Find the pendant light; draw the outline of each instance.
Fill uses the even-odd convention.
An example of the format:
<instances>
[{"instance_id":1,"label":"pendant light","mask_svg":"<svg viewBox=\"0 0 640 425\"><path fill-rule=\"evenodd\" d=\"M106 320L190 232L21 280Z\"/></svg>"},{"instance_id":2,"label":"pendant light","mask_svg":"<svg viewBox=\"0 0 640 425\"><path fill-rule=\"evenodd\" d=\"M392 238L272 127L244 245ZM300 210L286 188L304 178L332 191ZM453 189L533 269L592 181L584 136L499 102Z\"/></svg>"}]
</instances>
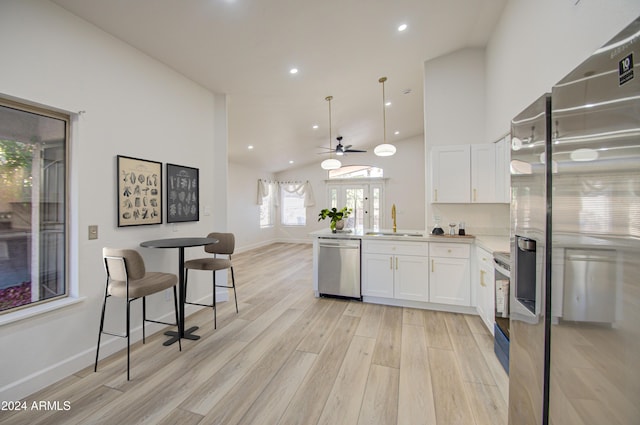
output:
<instances>
[{"instance_id":1,"label":"pendant light","mask_svg":"<svg viewBox=\"0 0 640 425\"><path fill-rule=\"evenodd\" d=\"M330 158L325 160L321 163L321 167L326 170L330 170L339 169L342 165L339 160L333 158L331 147L332 134L331 133L331 100L334 98L331 96L327 96L324 100L328 101L329 107L329 142Z\"/></svg>"},{"instance_id":2,"label":"pendant light","mask_svg":"<svg viewBox=\"0 0 640 425\"><path fill-rule=\"evenodd\" d=\"M395 154L396 150L395 146L386 142L386 116L385 93L384 84L388 78L382 77L378 80L382 85L382 97L383 119L383 143L375 147L374 151L375 155L380 156L391 156Z\"/></svg>"}]
</instances>

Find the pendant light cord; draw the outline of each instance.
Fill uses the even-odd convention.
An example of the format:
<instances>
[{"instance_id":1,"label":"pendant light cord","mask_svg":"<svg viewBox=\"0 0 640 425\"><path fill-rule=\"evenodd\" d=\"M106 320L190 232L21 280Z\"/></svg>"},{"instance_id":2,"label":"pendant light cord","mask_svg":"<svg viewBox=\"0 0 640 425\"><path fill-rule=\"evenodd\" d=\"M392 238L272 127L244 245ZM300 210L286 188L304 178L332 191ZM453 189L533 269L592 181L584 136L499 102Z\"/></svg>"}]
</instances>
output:
<instances>
[{"instance_id":1,"label":"pendant light cord","mask_svg":"<svg viewBox=\"0 0 640 425\"><path fill-rule=\"evenodd\" d=\"M386 77L381 77L379 80L380 83L382 83L382 87L383 107L383 143L386 144L386 119L385 90L385 84L384 84L387 79Z\"/></svg>"}]
</instances>

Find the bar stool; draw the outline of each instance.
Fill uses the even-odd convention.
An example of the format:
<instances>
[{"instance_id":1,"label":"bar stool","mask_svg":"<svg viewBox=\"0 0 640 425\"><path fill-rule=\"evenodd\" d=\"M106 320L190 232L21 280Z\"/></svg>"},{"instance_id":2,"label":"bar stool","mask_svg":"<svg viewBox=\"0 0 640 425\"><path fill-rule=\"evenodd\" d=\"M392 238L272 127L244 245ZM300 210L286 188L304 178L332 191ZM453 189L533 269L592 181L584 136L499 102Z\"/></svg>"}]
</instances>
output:
<instances>
[{"instance_id":1,"label":"bar stool","mask_svg":"<svg viewBox=\"0 0 640 425\"><path fill-rule=\"evenodd\" d=\"M239 312L238 307L233 266L231 261L231 257L235 248L235 238L233 233L218 233L214 232L207 235L208 238L219 239L218 243L204 246L205 252L215 255L212 257L201 258L186 261L184 265L185 269L185 299L186 301L188 274L188 270L207 270L213 272L213 304L207 304L196 303L184 301L185 303L195 305L207 307L212 307L214 312L214 330L217 326L216 309L216 287L222 287L234 290L236 313ZM216 271L230 269L232 280L232 286L216 285ZM226 255L228 258L218 258L217 255Z\"/></svg>"},{"instance_id":2,"label":"bar stool","mask_svg":"<svg viewBox=\"0 0 640 425\"><path fill-rule=\"evenodd\" d=\"M145 344L145 323L150 322L168 325L175 325L179 323L176 285L178 280L175 274L156 272L146 272L143 259L137 251L130 249L103 248L103 257L105 270L107 275L96 353L94 372L97 372L101 334L106 334L127 339L127 380L130 380L130 306L132 301L142 298L143 324L142 322L143 342ZM176 323L169 323L146 318L146 296L160 292L173 286L175 316L176 314ZM126 333L122 335L104 331L104 322L107 299L112 296L127 299L126 320ZM181 352L181 343L179 338L179 349Z\"/></svg>"}]
</instances>

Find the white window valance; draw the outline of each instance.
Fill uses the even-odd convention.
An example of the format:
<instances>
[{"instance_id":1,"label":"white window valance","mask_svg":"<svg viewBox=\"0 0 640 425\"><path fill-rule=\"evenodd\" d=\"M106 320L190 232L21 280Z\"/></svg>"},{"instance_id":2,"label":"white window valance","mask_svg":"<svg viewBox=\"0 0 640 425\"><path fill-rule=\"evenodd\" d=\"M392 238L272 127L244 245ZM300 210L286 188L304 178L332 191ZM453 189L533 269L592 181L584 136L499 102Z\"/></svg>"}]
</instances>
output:
<instances>
[{"instance_id":1,"label":"white window valance","mask_svg":"<svg viewBox=\"0 0 640 425\"><path fill-rule=\"evenodd\" d=\"M279 189L285 190L290 193L295 193L301 196L304 196L304 207L311 207L315 206L315 200L312 187L309 181L303 182L293 181L287 181L283 182L277 181L269 181L260 179L258 180L257 201L257 205L262 205L263 201L270 193L277 194ZM277 207L279 204L279 197L274 195L274 202Z\"/></svg>"}]
</instances>

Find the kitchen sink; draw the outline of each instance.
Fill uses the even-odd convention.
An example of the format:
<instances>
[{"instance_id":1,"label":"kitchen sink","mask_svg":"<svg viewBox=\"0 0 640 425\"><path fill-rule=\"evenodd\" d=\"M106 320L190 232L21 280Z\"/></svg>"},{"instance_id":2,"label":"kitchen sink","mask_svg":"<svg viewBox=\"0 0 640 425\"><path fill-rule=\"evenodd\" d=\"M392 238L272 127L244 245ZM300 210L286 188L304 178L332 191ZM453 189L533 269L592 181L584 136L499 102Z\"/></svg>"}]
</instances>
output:
<instances>
[{"instance_id":1,"label":"kitchen sink","mask_svg":"<svg viewBox=\"0 0 640 425\"><path fill-rule=\"evenodd\" d=\"M424 235L420 233L414 233L392 232L366 232L365 235L368 236L390 236L417 237L421 237Z\"/></svg>"}]
</instances>

